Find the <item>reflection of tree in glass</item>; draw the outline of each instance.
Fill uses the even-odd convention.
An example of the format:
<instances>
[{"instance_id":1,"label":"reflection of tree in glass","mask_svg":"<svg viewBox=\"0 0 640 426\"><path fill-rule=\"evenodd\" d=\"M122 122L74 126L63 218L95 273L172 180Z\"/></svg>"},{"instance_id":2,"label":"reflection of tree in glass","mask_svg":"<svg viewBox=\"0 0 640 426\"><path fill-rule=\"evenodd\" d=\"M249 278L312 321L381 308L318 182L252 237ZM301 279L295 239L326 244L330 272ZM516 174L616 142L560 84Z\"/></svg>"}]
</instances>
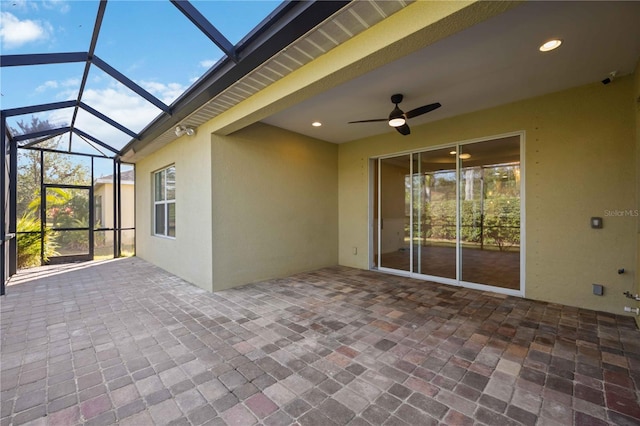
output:
<instances>
[{"instance_id":1,"label":"reflection of tree in glass","mask_svg":"<svg viewBox=\"0 0 640 426\"><path fill-rule=\"evenodd\" d=\"M519 247L520 243L520 164L506 164L486 167L484 171L484 184L485 188L483 212L483 239L486 244L494 245L501 251L505 251L512 247Z\"/></svg>"},{"instance_id":2,"label":"reflection of tree in glass","mask_svg":"<svg viewBox=\"0 0 640 426\"><path fill-rule=\"evenodd\" d=\"M460 203L461 215L460 238L463 243L476 245L480 248L491 248L506 251L513 247L520 247L520 167L518 163L470 167L461 169ZM435 242L456 243L456 175L455 171L424 172L420 177L414 176L414 186L424 188L424 193L414 199L414 219L419 217L422 224L417 237ZM404 184L410 188L411 182L407 176ZM406 190L405 197L410 196L410 190Z\"/></svg>"}]
</instances>

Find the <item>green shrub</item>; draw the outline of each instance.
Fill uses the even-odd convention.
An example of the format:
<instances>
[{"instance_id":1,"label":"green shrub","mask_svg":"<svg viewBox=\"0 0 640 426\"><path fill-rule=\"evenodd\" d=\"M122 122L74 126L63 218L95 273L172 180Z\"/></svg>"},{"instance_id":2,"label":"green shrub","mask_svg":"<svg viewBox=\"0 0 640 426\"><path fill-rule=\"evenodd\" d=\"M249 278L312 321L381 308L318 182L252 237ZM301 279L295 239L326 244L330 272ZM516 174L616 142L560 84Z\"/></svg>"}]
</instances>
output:
<instances>
[{"instance_id":1,"label":"green shrub","mask_svg":"<svg viewBox=\"0 0 640 426\"><path fill-rule=\"evenodd\" d=\"M37 266L41 266L41 228L39 219L35 218L31 214L26 214L18 220L17 227L18 234L17 238L18 256L17 262L19 268L24 268ZM57 255L56 251L57 247L54 241L55 233L49 229L45 227L44 244L44 261L46 262L49 257Z\"/></svg>"}]
</instances>

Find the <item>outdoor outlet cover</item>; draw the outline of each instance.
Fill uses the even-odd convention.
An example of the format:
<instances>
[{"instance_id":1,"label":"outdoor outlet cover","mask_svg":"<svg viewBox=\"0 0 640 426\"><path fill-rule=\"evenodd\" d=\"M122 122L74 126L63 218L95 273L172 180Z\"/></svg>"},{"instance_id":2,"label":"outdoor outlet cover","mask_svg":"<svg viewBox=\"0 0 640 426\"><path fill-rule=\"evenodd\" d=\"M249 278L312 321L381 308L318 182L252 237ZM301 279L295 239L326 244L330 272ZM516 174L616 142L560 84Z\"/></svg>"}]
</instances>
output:
<instances>
[{"instance_id":1,"label":"outdoor outlet cover","mask_svg":"<svg viewBox=\"0 0 640 426\"><path fill-rule=\"evenodd\" d=\"M595 284L593 284L593 294L595 295L602 296L604 292L604 288L603 285Z\"/></svg>"}]
</instances>

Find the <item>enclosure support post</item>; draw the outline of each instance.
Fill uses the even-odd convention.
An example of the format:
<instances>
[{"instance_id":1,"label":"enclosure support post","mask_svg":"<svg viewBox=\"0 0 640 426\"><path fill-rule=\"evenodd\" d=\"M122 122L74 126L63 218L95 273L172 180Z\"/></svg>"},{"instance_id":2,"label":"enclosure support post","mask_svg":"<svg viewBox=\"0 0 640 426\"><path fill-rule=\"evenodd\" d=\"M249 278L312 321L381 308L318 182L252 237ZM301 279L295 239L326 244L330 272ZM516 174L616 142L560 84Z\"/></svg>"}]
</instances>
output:
<instances>
[{"instance_id":1,"label":"enclosure support post","mask_svg":"<svg viewBox=\"0 0 640 426\"><path fill-rule=\"evenodd\" d=\"M121 188L121 163L120 159L116 159L117 169L117 190L117 221L118 225L117 232L118 248L117 257L122 257L122 249L121 245L122 237L122 219Z\"/></svg>"},{"instance_id":2,"label":"enclosure support post","mask_svg":"<svg viewBox=\"0 0 640 426\"><path fill-rule=\"evenodd\" d=\"M44 186L44 152L40 151L40 193L41 200L40 205L40 230L41 252L40 250L41 258L41 265L44 265L45 251L45 237L46 215L45 206L46 208L46 189Z\"/></svg>"},{"instance_id":3,"label":"enclosure support post","mask_svg":"<svg viewBox=\"0 0 640 426\"><path fill-rule=\"evenodd\" d=\"M1 250L0 267L0 295L5 295L5 282L7 278L5 261L7 257L6 254L6 244L5 239L6 229L5 225L6 193L6 130L4 113L0 118L0 152L1 156L0 161L0 200L2 200L2 208L0 208L0 244Z\"/></svg>"},{"instance_id":4,"label":"enclosure support post","mask_svg":"<svg viewBox=\"0 0 640 426\"><path fill-rule=\"evenodd\" d=\"M17 161L17 141L10 141L9 159L10 163L9 176L9 231L13 236L9 242L9 276L14 275L17 271L17 188L18 184Z\"/></svg>"},{"instance_id":5,"label":"enclosure support post","mask_svg":"<svg viewBox=\"0 0 640 426\"><path fill-rule=\"evenodd\" d=\"M91 171L90 173L91 183L89 187L88 217L88 235L89 245L88 250L90 259L94 261L95 251L95 213L94 184L94 159L92 156L91 161Z\"/></svg>"},{"instance_id":6,"label":"enclosure support post","mask_svg":"<svg viewBox=\"0 0 640 426\"><path fill-rule=\"evenodd\" d=\"M119 248L118 231L119 227L117 213L118 208L117 187L117 179L118 173L116 160L114 158L113 163L113 220L113 252L114 258L119 257Z\"/></svg>"}]
</instances>

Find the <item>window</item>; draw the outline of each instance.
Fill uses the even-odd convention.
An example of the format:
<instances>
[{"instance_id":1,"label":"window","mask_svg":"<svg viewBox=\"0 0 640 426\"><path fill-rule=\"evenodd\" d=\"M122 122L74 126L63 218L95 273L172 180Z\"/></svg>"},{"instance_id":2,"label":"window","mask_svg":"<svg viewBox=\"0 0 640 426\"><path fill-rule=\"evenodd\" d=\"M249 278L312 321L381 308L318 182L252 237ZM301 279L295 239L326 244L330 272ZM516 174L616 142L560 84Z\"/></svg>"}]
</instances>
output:
<instances>
[{"instance_id":1,"label":"window","mask_svg":"<svg viewBox=\"0 0 640 426\"><path fill-rule=\"evenodd\" d=\"M175 166L170 166L165 169L158 171L154 173L154 235L171 237L175 237Z\"/></svg>"}]
</instances>

